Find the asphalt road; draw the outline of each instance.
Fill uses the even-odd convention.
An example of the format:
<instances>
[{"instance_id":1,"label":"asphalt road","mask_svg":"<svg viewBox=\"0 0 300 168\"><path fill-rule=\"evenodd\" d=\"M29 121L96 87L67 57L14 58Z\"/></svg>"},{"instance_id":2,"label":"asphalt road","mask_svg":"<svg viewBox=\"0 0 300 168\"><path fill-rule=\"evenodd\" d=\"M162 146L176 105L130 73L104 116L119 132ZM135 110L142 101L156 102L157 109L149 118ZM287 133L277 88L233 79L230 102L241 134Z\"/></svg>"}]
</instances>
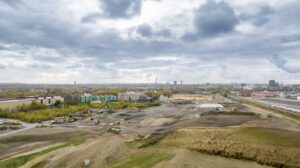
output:
<instances>
[{"instance_id":1,"label":"asphalt road","mask_svg":"<svg viewBox=\"0 0 300 168\"><path fill-rule=\"evenodd\" d=\"M262 103L276 107L277 107L298 112L300 113L300 102L295 100L289 100L273 99L259 99L256 101L258 101Z\"/></svg>"}]
</instances>

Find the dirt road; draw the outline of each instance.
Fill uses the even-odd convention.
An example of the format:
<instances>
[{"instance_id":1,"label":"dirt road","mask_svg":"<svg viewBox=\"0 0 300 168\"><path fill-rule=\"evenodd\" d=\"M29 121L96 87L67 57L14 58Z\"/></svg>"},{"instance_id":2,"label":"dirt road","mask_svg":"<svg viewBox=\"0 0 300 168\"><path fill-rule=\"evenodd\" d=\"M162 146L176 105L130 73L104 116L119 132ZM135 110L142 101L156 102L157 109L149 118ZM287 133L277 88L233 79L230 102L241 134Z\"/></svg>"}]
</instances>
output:
<instances>
[{"instance_id":1,"label":"dirt road","mask_svg":"<svg viewBox=\"0 0 300 168\"><path fill-rule=\"evenodd\" d=\"M23 127L21 129L15 130L9 132L3 133L0 134L0 137L3 137L14 134L27 130L34 128L39 124L33 124L22 122L18 120L10 119L6 119L0 118L0 120L2 120L6 122L19 122L21 123Z\"/></svg>"}]
</instances>

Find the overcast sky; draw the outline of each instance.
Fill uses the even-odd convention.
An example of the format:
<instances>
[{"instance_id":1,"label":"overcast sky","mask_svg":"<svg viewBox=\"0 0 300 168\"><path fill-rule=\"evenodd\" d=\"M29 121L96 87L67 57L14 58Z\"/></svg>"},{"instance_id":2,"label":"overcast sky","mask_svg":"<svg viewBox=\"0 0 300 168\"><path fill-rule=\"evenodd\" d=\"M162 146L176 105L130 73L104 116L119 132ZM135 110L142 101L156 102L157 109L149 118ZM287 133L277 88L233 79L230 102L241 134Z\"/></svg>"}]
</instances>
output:
<instances>
[{"instance_id":1,"label":"overcast sky","mask_svg":"<svg viewBox=\"0 0 300 168\"><path fill-rule=\"evenodd\" d=\"M76 83L153 83L157 75L159 83L177 80L186 83L229 83L234 82L257 83L267 83L270 78L286 83L300 83L300 0L294 0L184 0L0 0L0 83L14 82L31 83Z\"/></svg>"}]
</instances>

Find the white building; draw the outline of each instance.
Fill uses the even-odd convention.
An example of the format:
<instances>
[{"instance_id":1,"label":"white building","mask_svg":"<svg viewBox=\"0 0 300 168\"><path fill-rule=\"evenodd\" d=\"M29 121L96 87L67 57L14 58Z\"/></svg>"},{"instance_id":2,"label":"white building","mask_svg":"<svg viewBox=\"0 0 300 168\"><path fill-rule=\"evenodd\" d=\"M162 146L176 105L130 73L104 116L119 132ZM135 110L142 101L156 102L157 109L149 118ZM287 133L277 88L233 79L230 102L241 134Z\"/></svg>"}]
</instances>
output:
<instances>
[{"instance_id":1,"label":"white building","mask_svg":"<svg viewBox=\"0 0 300 168\"><path fill-rule=\"evenodd\" d=\"M169 102L170 100L167 96L161 95L160 94L159 101L162 102Z\"/></svg>"},{"instance_id":2,"label":"white building","mask_svg":"<svg viewBox=\"0 0 300 168\"><path fill-rule=\"evenodd\" d=\"M138 101L141 95L142 97L143 93L129 92L125 92L127 93L118 93L118 100L133 101Z\"/></svg>"},{"instance_id":3,"label":"white building","mask_svg":"<svg viewBox=\"0 0 300 168\"><path fill-rule=\"evenodd\" d=\"M223 110L224 108L224 106L220 104L214 103L206 103L204 104L200 104L196 106L199 108L208 109L219 110Z\"/></svg>"},{"instance_id":4,"label":"white building","mask_svg":"<svg viewBox=\"0 0 300 168\"><path fill-rule=\"evenodd\" d=\"M256 86L252 84L249 84L242 86L242 89L245 90L253 90L255 87Z\"/></svg>"}]
</instances>

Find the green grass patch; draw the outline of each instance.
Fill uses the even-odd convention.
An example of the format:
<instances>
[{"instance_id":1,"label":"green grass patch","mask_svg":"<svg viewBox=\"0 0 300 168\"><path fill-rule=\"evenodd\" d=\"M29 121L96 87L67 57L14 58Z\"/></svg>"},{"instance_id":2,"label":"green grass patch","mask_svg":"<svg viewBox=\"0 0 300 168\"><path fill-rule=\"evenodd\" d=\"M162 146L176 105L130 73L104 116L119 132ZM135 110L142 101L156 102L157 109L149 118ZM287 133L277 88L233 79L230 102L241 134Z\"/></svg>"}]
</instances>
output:
<instances>
[{"instance_id":1,"label":"green grass patch","mask_svg":"<svg viewBox=\"0 0 300 168\"><path fill-rule=\"evenodd\" d=\"M220 112L210 111L208 112L202 113L201 116L210 115L243 115L250 116L254 116L257 115L253 112L245 112L241 111L229 112Z\"/></svg>"},{"instance_id":2,"label":"green grass patch","mask_svg":"<svg viewBox=\"0 0 300 168\"><path fill-rule=\"evenodd\" d=\"M47 134L47 131L44 135L43 133L38 134L34 134L16 135L7 137L0 139L0 144L5 144L21 142L34 142L47 141L60 142L67 141L74 138L78 137L85 138L98 136L96 134L91 132L85 131L73 131L71 132L63 132Z\"/></svg>"},{"instance_id":3,"label":"green grass patch","mask_svg":"<svg viewBox=\"0 0 300 168\"><path fill-rule=\"evenodd\" d=\"M32 168L42 168L49 162L46 160L39 162L31 167Z\"/></svg>"},{"instance_id":4,"label":"green grass patch","mask_svg":"<svg viewBox=\"0 0 300 168\"><path fill-rule=\"evenodd\" d=\"M181 115L179 115L172 117L176 120L179 120L183 118L185 116Z\"/></svg>"},{"instance_id":5,"label":"green grass patch","mask_svg":"<svg viewBox=\"0 0 300 168\"><path fill-rule=\"evenodd\" d=\"M109 166L111 168L150 168L160 162L171 158L172 156L172 155L165 153L137 153L129 155L125 158L118 161L114 163Z\"/></svg>"},{"instance_id":6,"label":"green grass patch","mask_svg":"<svg viewBox=\"0 0 300 168\"><path fill-rule=\"evenodd\" d=\"M169 115L164 117L169 118L173 118L175 120L179 120L183 118L185 116L181 115Z\"/></svg>"},{"instance_id":7,"label":"green grass patch","mask_svg":"<svg viewBox=\"0 0 300 168\"><path fill-rule=\"evenodd\" d=\"M0 161L0 168L17 168L25 164L29 161L34 159L40 156L51 152L59 149L71 146L75 146L80 144L84 142L84 140L80 139L76 139L78 140L74 140L67 142L64 144L52 147L49 148L42 151L30 154L17 157L4 160Z\"/></svg>"},{"instance_id":8,"label":"green grass patch","mask_svg":"<svg viewBox=\"0 0 300 168\"><path fill-rule=\"evenodd\" d=\"M124 143L129 147L132 148L136 147L137 148L138 148L144 144L142 141L135 140L133 141L128 141Z\"/></svg>"}]
</instances>

